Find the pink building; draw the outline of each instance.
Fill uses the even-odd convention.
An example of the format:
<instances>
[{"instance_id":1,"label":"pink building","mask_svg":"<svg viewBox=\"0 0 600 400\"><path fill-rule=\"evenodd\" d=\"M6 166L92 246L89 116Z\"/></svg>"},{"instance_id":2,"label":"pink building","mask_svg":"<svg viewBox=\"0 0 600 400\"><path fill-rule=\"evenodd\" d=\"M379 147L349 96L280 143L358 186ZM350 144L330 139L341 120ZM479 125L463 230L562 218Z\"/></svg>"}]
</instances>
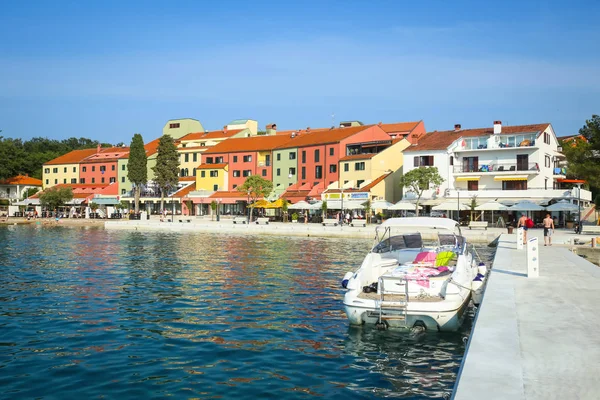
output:
<instances>
[{"instance_id":1,"label":"pink building","mask_svg":"<svg viewBox=\"0 0 600 400\"><path fill-rule=\"evenodd\" d=\"M79 169L79 184L108 184L117 182L118 172L118 160L129 153L129 147L100 148L98 145L97 151L80 162Z\"/></svg>"}]
</instances>

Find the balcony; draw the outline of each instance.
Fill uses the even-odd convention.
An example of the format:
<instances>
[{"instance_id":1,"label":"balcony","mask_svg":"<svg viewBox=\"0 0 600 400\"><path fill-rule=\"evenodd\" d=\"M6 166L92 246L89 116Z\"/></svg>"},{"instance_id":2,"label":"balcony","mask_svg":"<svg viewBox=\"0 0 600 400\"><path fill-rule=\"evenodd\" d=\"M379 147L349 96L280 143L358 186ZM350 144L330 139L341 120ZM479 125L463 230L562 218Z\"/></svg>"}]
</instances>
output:
<instances>
[{"instance_id":1,"label":"balcony","mask_svg":"<svg viewBox=\"0 0 600 400\"><path fill-rule=\"evenodd\" d=\"M512 173L518 171L522 173L533 174L539 173L539 167L537 163L519 163L515 162L513 163L494 163L478 165L457 165L453 166L453 172L456 174L470 173L485 174Z\"/></svg>"}]
</instances>

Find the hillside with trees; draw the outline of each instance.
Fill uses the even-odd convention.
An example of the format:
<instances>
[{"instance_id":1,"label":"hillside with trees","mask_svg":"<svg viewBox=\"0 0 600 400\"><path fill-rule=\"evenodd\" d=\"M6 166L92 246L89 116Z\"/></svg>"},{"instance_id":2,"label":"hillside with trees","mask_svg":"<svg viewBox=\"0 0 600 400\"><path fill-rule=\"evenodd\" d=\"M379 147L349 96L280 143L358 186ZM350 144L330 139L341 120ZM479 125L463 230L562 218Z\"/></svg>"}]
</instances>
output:
<instances>
[{"instance_id":1,"label":"hillside with trees","mask_svg":"<svg viewBox=\"0 0 600 400\"><path fill-rule=\"evenodd\" d=\"M20 174L27 175L40 179L42 178L42 165L46 162L65 154L73 150L89 148L95 148L99 142L88 138L72 138L61 140L56 140L40 137L36 137L26 141L19 139L5 138L0 135L0 179L10 178ZM103 143L101 147L110 147L113 145Z\"/></svg>"}]
</instances>

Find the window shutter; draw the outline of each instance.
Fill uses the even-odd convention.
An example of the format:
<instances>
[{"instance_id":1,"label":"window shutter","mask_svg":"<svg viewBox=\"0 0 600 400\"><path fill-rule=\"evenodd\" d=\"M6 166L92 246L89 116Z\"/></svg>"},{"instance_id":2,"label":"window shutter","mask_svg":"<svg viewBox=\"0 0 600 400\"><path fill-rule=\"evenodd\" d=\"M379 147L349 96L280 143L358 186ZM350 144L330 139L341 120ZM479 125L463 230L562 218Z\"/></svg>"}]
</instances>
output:
<instances>
[{"instance_id":1,"label":"window shutter","mask_svg":"<svg viewBox=\"0 0 600 400\"><path fill-rule=\"evenodd\" d=\"M414 167L418 167L419 165L419 158L420 157L416 156L414 158Z\"/></svg>"},{"instance_id":2,"label":"window shutter","mask_svg":"<svg viewBox=\"0 0 600 400\"><path fill-rule=\"evenodd\" d=\"M434 164L434 157L432 156L428 156L428 164L429 166L433 166Z\"/></svg>"}]
</instances>

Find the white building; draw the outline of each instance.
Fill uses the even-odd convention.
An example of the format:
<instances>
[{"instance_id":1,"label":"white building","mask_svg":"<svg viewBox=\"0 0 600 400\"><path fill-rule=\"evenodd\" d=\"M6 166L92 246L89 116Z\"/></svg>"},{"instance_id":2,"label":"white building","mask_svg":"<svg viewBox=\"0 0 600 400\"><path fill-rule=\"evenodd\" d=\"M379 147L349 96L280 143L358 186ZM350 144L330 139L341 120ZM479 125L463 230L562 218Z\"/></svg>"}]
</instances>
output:
<instances>
[{"instance_id":1,"label":"white building","mask_svg":"<svg viewBox=\"0 0 600 400\"><path fill-rule=\"evenodd\" d=\"M510 126L502 126L501 121L495 121L493 127L476 129L463 129L458 124L453 131L430 132L421 138L418 143L404 150L405 157L404 172L423 166L436 166L445 181L438 187L425 191L422 197L423 205L436 205L448 199L464 199L467 204L470 198L477 195L477 203L481 204L490 200L496 200L508 205L526 199L544 205L553 200L566 199L576 204L580 194L583 207L587 206L591 200L591 192L582 188L579 195L577 187L573 189L563 182L567 169L559 167L564 159L552 126L548 123L532 125ZM411 198L414 194L405 192L405 198Z\"/></svg>"}]
</instances>

